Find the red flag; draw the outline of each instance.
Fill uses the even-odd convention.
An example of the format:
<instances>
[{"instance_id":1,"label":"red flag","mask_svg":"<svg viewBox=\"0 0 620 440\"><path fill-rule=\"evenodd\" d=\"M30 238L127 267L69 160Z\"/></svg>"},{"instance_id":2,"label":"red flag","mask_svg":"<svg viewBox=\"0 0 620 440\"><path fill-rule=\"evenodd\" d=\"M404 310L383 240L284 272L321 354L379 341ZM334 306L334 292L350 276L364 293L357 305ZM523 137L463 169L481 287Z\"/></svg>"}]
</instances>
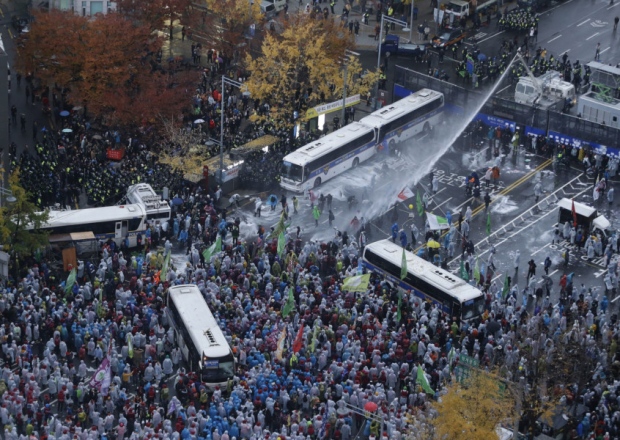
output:
<instances>
[{"instance_id":1,"label":"red flag","mask_svg":"<svg viewBox=\"0 0 620 440\"><path fill-rule=\"evenodd\" d=\"M576 229L577 225L577 215L575 207L574 200L572 200L572 211L573 221L573 225Z\"/></svg>"},{"instance_id":2,"label":"red flag","mask_svg":"<svg viewBox=\"0 0 620 440\"><path fill-rule=\"evenodd\" d=\"M296 336L292 349L294 353L298 353L301 350L302 346L304 329L304 325L302 324Z\"/></svg>"}]
</instances>

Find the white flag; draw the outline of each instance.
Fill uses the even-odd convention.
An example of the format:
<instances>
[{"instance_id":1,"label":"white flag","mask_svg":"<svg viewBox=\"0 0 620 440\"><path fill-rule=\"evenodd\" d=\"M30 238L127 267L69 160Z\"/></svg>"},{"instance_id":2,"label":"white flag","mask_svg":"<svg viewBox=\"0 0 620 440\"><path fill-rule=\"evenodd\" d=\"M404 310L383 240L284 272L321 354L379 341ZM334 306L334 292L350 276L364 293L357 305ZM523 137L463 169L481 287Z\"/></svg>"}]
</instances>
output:
<instances>
[{"instance_id":1,"label":"white flag","mask_svg":"<svg viewBox=\"0 0 620 440\"><path fill-rule=\"evenodd\" d=\"M397 196L397 201L402 202L414 197L415 196L413 192L407 187L405 187Z\"/></svg>"}]
</instances>

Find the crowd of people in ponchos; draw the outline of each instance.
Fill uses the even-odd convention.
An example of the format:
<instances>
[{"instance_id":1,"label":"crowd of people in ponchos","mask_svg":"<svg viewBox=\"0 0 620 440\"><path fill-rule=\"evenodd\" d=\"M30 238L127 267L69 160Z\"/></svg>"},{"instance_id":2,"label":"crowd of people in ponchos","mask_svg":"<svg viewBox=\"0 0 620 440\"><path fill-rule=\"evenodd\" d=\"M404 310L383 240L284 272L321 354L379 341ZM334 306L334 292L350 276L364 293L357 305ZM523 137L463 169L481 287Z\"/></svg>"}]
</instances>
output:
<instances>
[{"instance_id":1,"label":"crowd of people in ponchos","mask_svg":"<svg viewBox=\"0 0 620 440\"><path fill-rule=\"evenodd\" d=\"M510 379L529 374L531 367L520 351L536 349L542 357L560 343L567 329L581 343L595 344L599 369L581 396L569 396L587 405L588 413L580 416L574 433L583 437L609 432L612 439L620 434L616 392L617 319L605 297L561 277L562 302L554 303L533 285L522 291L515 284L506 296L495 282L485 286L485 313L465 323L409 292L399 292L381 277L373 275L366 293L344 292L341 287L344 278L357 274L361 248L342 234L325 243L301 240L300 231L285 231L285 249L278 255L277 239L261 226L258 231L240 231L243 225L215 207L219 195L186 190L185 199L172 218L144 237L137 254L110 241L102 244L99 265L78 263L75 284L66 286L66 274L54 272L49 261L29 261L17 280L5 283L0 300L3 369L1 386L6 388L0 399L0 417L7 439L34 437L44 439L147 438L230 439L352 439L358 428L371 439L400 439L424 429L434 412L430 403L442 395L461 353L477 358L485 369L500 365ZM196 372L186 370L165 312L167 286L190 282L198 285L240 362L237 374L226 386L209 394ZM101 362L110 346L112 381L107 394L88 386L93 372L87 365ZM369 401L378 404L376 416L372 421L347 410L348 404L362 411ZM205 262L203 252L220 234L225 245ZM421 368L436 396L425 393L416 380ZM286 328L289 340L281 354L274 343ZM283 313L291 288L295 304L290 314ZM167 273L161 273L168 251L175 255ZM292 349L302 326L299 352ZM564 384L568 395L573 384Z\"/></svg>"}]
</instances>

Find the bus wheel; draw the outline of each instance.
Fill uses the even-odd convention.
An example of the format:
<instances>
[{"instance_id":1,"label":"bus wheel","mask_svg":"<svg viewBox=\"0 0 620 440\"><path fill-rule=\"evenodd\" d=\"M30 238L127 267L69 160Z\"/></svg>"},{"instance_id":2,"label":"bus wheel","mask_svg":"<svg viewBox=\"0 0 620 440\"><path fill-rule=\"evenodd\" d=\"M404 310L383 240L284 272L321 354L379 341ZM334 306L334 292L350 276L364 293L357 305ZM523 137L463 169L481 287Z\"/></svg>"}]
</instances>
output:
<instances>
[{"instance_id":1,"label":"bus wheel","mask_svg":"<svg viewBox=\"0 0 620 440\"><path fill-rule=\"evenodd\" d=\"M353 162L352 164L352 168L356 168L359 164L359 158L356 157Z\"/></svg>"},{"instance_id":2,"label":"bus wheel","mask_svg":"<svg viewBox=\"0 0 620 440\"><path fill-rule=\"evenodd\" d=\"M315 180L313 188L316 188L320 186L321 182L322 182L320 177Z\"/></svg>"},{"instance_id":3,"label":"bus wheel","mask_svg":"<svg viewBox=\"0 0 620 440\"><path fill-rule=\"evenodd\" d=\"M431 130L431 127L429 121L425 122L423 128L423 132L425 135L429 135Z\"/></svg>"}]
</instances>

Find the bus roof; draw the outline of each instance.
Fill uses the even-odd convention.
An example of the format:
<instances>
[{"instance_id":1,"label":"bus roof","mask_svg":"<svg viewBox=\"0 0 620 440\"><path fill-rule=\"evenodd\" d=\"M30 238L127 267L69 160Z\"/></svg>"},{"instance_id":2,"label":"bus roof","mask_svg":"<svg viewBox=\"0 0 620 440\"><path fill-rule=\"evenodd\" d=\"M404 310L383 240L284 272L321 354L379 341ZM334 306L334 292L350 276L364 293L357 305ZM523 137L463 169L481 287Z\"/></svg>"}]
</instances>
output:
<instances>
[{"instance_id":1,"label":"bus roof","mask_svg":"<svg viewBox=\"0 0 620 440\"><path fill-rule=\"evenodd\" d=\"M340 129L325 136L315 141L308 144L284 157L283 161L302 165L327 153L354 139L356 139L373 131L373 129L358 122L353 122Z\"/></svg>"},{"instance_id":2,"label":"bus roof","mask_svg":"<svg viewBox=\"0 0 620 440\"><path fill-rule=\"evenodd\" d=\"M417 256L409 251L405 251L408 271L418 277L423 279L433 285L446 291L461 302L465 302L469 300L477 298L481 295L481 291L466 282L456 275L437 266ZM402 263L402 247L394 243L388 239L384 239L370 244L366 246L365 251L369 250L400 268Z\"/></svg>"},{"instance_id":3,"label":"bus roof","mask_svg":"<svg viewBox=\"0 0 620 440\"><path fill-rule=\"evenodd\" d=\"M128 220L140 217L144 217L145 213L144 206L137 204L122 205L107 207L91 208L74 210L58 211L49 211L49 217L44 227L54 226L54 227L78 225L93 223L99 223L109 221L115 221Z\"/></svg>"},{"instance_id":4,"label":"bus roof","mask_svg":"<svg viewBox=\"0 0 620 440\"><path fill-rule=\"evenodd\" d=\"M225 337L199 289L196 285L189 284L187 285L178 285L169 288L170 299L173 301L178 313L182 317L185 326L197 350L208 357L222 357L231 353L231 349Z\"/></svg>"},{"instance_id":5,"label":"bus roof","mask_svg":"<svg viewBox=\"0 0 620 440\"><path fill-rule=\"evenodd\" d=\"M141 203L145 205L147 212L153 211L157 211L165 209L170 209L168 203L159 196L153 189L150 184L144 183L140 183L131 186L128 188L126 196L129 202L135 204Z\"/></svg>"},{"instance_id":6,"label":"bus roof","mask_svg":"<svg viewBox=\"0 0 620 440\"><path fill-rule=\"evenodd\" d=\"M412 94L378 110L365 117L360 120L361 123L372 127L378 128L402 115L406 109L414 109L421 105L440 97L442 93L429 89L422 89L417 92Z\"/></svg>"}]
</instances>

